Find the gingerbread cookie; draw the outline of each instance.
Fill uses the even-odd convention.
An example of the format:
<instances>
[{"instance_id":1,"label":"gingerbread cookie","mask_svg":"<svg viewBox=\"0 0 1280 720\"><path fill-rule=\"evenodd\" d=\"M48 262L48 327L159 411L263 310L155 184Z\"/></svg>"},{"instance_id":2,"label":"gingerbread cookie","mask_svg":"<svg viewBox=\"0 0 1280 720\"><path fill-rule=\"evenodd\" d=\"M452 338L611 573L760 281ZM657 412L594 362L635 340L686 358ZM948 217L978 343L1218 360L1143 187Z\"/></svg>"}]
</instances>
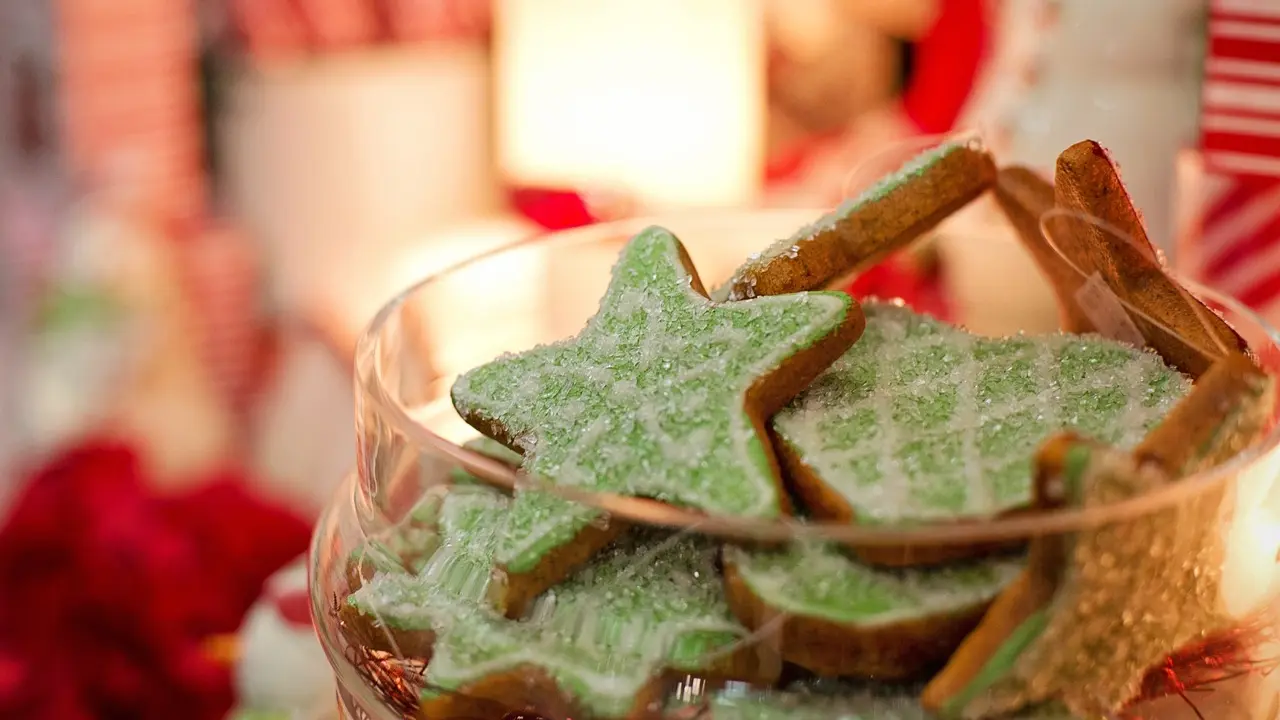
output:
<instances>
[{"instance_id":1,"label":"gingerbread cookie","mask_svg":"<svg viewBox=\"0 0 1280 720\"><path fill-rule=\"evenodd\" d=\"M1135 449L1135 454L1145 462L1156 462L1171 477L1180 478L1214 467L1242 453L1264 432L1272 426L1271 416L1275 403L1275 380L1263 371L1245 354L1232 353L1215 362L1201 377L1188 396L1178 403L1169 414Z\"/></svg>"},{"instance_id":2,"label":"gingerbread cookie","mask_svg":"<svg viewBox=\"0 0 1280 720\"><path fill-rule=\"evenodd\" d=\"M991 155L972 142L958 141L941 144L915 157L902 168L788 238L781 239L745 263L714 296L735 300L824 288L903 247L982 194L994 182L996 171Z\"/></svg>"},{"instance_id":3,"label":"gingerbread cookie","mask_svg":"<svg viewBox=\"0 0 1280 720\"><path fill-rule=\"evenodd\" d=\"M1031 506L1033 459L1038 444L1055 432L1069 426L1105 442L1135 446L1190 388L1190 382L1152 353L1095 337L1064 335L982 338L897 305L873 302L864 306L867 323L861 340L771 421L789 482L813 516L835 520L894 525L988 518ZM884 564L919 564L970 554L970 548L953 547L943 554L921 547L911 552L866 548L863 559Z\"/></svg>"},{"instance_id":4,"label":"gingerbread cookie","mask_svg":"<svg viewBox=\"0 0 1280 720\"><path fill-rule=\"evenodd\" d=\"M1120 322L1128 325L1171 364L1196 378L1220 356L1247 348L1243 339L1218 315L1192 296L1167 274L1122 183L1117 167L1103 148L1095 141L1084 141L1066 149L1058 158L1054 187L1026 168L1008 168L1000 171L995 196L1054 287L1064 311L1064 330L1075 332L1108 332L1098 325L1114 323L1106 315L1121 311ZM1108 290L1118 308L1110 308L1090 298L1090 290ZM1053 192L1055 212L1045 213L1046 192Z\"/></svg>"},{"instance_id":5,"label":"gingerbread cookie","mask_svg":"<svg viewBox=\"0 0 1280 720\"><path fill-rule=\"evenodd\" d=\"M625 717L657 697L662 672L753 675L737 654L744 652L746 631L729 613L716 564L717 547L699 538L642 530L606 549L570 579L537 599L526 619L510 620L493 611L486 597L493 589L493 554L502 540L512 499L483 487L454 487L440 505L437 525L441 540L418 572L380 571L348 596L345 627L365 629L352 633L364 638L381 629L400 657L426 660L421 712L431 718L467 717L478 708L532 709L553 715L606 718Z\"/></svg>"},{"instance_id":6,"label":"gingerbread cookie","mask_svg":"<svg viewBox=\"0 0 1280 720\"><path fill-rule=\"evenodd\" d=\"M462 375L451 390L454 407L473 427L523 454L523 470L536 478L577 488L645 497L712 513L774 519L786 513L789 500L780 485L775 458L764 429L764 420L798 393L855 341L863 326L858 304L841 292L814 292L717 305L708 300L681 244L669 231L654 227L637 234L625 247L599 311L576 338L501 358ZM518 491L494 559L506 581L501 605L517 616L528 601L566 576L621 532L599 512L542 491Z\"/></svg>"},{"instance_id":7,"label":"gingerbread cookie","mask_svg":"<svg viewBox=\"0 0 1280 720\"><path fill-rule=\"evenodd\" d=\"M439 543L437 527L442 499L448 491L447 486L429 487L412 509L397 523L375 537L371 537L352 551L347 562L347 587L355 588L379 572L418 572Z\"/></svg>"},{"instance_id":8,"label":"gingerbread cookie","mask_svg":"<svg viewBox=\"0 0 1280 720\"><path fill-rule=\"evenodd\" d=\"M521 455L491 438L481 436L462 443L464 448L496 460L513 468L518 468L523 460ZM450 474L451 481L456 484L467 484L484 483L483 479L479 478L462 468L454 468Z\"/></svg>"},{"instance_id":9,"label":"gingerbread cookie","mask_svg":"<svg viewBox=\"0 0 1280 720\"><path fill-rule=\"evenodd\" d=\"M1075 296L1087 279L1066 263L1061 255L1044 238L1041 222L1056 206L1054 185L1031 169L1017 166L999 168L993 192L995 199L1039 269L1049 281L1059 301L1060 327L1067 332L1080 333L1097 332L1096 328L1079 306Z\"/></svg>"},{"instance_id":10,"label":"gingerbread cookie","mask_svg":"<svg viewBox=\"0 0 1280 720\"><path fill-rule=\"evenodd\" d=\"M715 694L706 702L706 712L697 716L699 720L937 720L935 716L922 709L914 687L877 687L827 680L795 683L785 691L765 691L749 688L731 688ZM1047 706L1007 716L1000 720L1078 720L1060 707Z\"/></svg>"},{"instance_id":11,"label":"gingerbread cookie","mask_svg":"<svg viewBox=\"0 0 1280 720\"><path fill-rule=\"evenodd\" d=\"M348 559L349 587L356 587L379 571L387 572L400 571L419 572L426 557L433 553L438 542L438 534L435 529L439 519L439 511L442 499L448 491L447 486L435 486L425 482L423 495L411 510L393 527L357 547ZM522 457L490 438L476 437L463 443L463 447L517 468ZM449 472L449 482L454 485L484 485L485 481L461 468L455 468Z\"/></svg>"},{"instance_id":12,"label":"gingerbread cookie","mask_svg":"<svg viewBox=\"0 0 1280 720\"><path fill-rule=\"evenodd\" d=\"M728 547L723 558L729 604L741 621L757 631L778 622L782 659L823 676L863 677L890 680L909 678L940 666L980 620L989 603L1017 576L1023 564L1016 558L992 558L974 563L924 569L877 569L850 559L833 547L816 544L797 544L783 550L746 550Z\"/></svg>"},{"instance_id":13,"label":"gingerbread cookie","mask_svg":"<svg viewBox=\"0 0 1280 720\"><path fill-rule=\"evenodd\" d=\"M1222 506L1227 489L1224 484L1148 514L1071 534L1033 539L1027 570L999 599L922 695L925 706L947 718L986 719L1046 702L1060 702L1075 713L1092 717L1116 711L1136 695L1147 672L1174 650L1225 622L1219 602L1223 557ZM1133 455L1066 435L1046 444L1040 458L1041 492L1085 509L1118 502L1163 489L1181 473L1198 470L1238 453L1261 433L1273 399L1274 383L1241 355L1221 359L1201 380L1186 403L1150 436L1153 441Z\"/></svg>"}]
</instances>

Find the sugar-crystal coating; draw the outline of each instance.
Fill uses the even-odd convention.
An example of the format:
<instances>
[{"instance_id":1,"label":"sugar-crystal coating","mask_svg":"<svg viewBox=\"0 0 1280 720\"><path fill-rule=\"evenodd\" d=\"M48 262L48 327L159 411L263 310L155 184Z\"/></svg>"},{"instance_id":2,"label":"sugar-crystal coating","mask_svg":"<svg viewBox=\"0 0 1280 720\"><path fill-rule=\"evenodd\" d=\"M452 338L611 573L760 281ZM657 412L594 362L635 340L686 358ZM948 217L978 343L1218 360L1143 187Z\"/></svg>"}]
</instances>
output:
<instances>
[{"instance_id":1,"label":"sugar-crystal coating","mask_svg":"<svg viewBox=\"0 0 1280 720\"><path fill-rule=\"evenodd\" d=\"M768 606L794 615L818 617L835 622L864 627L880 626L957 611L990 601L1019 574L1023 565L1020 559L997 557L976 562L928 568L890 569L872 567L851 559L835 548L814 543L796 543L783 550L746 551L734 548L725 552L751 593Z\"/></svg>"},{"instance_id":2,"label":"sugar-crystal coating","mask_svg":"<svg viewBox=\"0 0 1280 720\"><path fill-rule=\"evenodd\" d=\"M1096 337L1064 334L985 339L894 304L868 303L863 306L868 323L860 340L772 421L780 437L818 477L848 502L860 522L896 523L991 515L1027 505L1031 501L1033 455L1037 445L1057 430L1071 428L1099 440L1125 447L1133 446L1189 391L1191 382L1166 364L1155 354Z\"/></svg>"},{"instance_id":3,"label":"sugar-crystal coating","mask_svg":"<svg viewBox=\"0 0 1280 720\"><path fill-rule=\"evenodd\" d=\"M717 653L728 652L747 632L730 615L715 562L717 547L701 538L642 530L611 546L576 575L537 599L525 620L510 620L494 612L485 601L493 558L512 500L488 488L457 486L445 497L439 512L440 544L418 573L379 572L348 599L355 608L395 630L434 630L436 639L425 679L434 692L458 690L484 677L523 667L540 668L596 717L624 716L644 687L663 667L696 673Z\"/></svg>"},{"instance_id":4,"label":"sugar-crystal coating","mask_svg":"<svg viewBox=\"0 0 1280 720\"><path fill-rule=\"evenodd\" d=\"M501 425L522 452L527 473L562 485L646 497L719 514L766 518L780 515L782 505L767 451L746 409L748 391L757 380L837 330L851 311L852 300L842 293L804 293L722 305L711 302L693 288L675 237L661 228L649 228L633 238L623 252L600 309L576 338L498 359L465 374L453 385L453 403L463 417ZM511 572L531 571L546 553L571 541L601 513L541 492L518 492L495 558Z\"/></svg>"},{"instance_id":5,"label":"sugar-crystal coating","mask_svg":"<svg viewBox=\"0 0 1280 720\"><path fill-rule=\"evenodd\" d=\"M763 269L770 260L787 255L794 257L799 251L800 245L835 229L841 222L870 204L881 201L890 193L912 180L921 176L953 153L969 146L960 140L940 144L911 158L896 171L882 177L874 184L854 197L846 199L835 208L789 236L775 241L762 251L752 256L734 275L732 280L714 291L712 298L740 300L752 297L750 275ZM747 288L735 287L744 276L748 278Z\"/></svg>"},{"instance_id":6,"label":"sugar-crystal coating","mask_svg":"<svg viewBox=\"0 0 1280 720\"><path fill-rule=\"evenodd\" d=\"M521 455L490 438L480 436L469 440L463 443L464 448L512 466L519 466L522 460ZM456 484L465 484L484 483L482 479L478 478L459 466L450 471L451 481Z\"/></svg>"},{"instance_id":7,"label":"sugar-crystal coating","mask_svg":"<svg viewBox=\"0 0 1280 720\"><path fill-rule=\"evenodd\" d=\"M922 708L915 688L873 688L866 685L827 680L799 683L785 691L761 691L736 683L713 695L708 703L708 712L700 717L710 720L937 720ZM1071 714L1059 707L1045 706L1004 717L1000 720L1075 720Z\"/></svg>"}]
</instances>

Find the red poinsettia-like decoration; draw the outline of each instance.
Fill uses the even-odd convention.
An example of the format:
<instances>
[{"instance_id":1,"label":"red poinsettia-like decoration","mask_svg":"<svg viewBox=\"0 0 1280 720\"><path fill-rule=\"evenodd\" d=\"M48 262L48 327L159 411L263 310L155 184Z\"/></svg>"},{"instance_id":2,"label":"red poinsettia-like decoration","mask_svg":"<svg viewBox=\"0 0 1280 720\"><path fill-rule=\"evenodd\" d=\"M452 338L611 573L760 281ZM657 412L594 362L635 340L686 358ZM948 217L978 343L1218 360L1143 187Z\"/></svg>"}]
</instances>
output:
<instances>
[{"instance_id":1,"label":"red poinsettia-like decoration","mask_svg":"<svg viewBox=\"0 0 1280 720\"><path fill-rule=\"evenodd\" d=\"M229 669L206 651L208 638L235 630L270 574L306 548L310 526L290 513L258 501L235 473L218 474L179 496L153 494L138 458L129 448L105 443L82 446L47 465L30 480L0 534L0 587L4 587L6 612L0 614L0 717L21 717L33 720L76 720L80 718L214 719L223 717L234 701Z\"/></svg>"}]
</instances>

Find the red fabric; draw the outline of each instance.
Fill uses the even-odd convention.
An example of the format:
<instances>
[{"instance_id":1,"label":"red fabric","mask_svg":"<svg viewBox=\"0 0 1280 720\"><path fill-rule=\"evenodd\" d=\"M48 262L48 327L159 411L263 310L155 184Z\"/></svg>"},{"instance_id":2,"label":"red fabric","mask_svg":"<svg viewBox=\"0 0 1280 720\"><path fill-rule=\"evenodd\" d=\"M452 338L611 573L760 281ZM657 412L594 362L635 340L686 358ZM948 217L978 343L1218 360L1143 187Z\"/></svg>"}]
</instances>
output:
<instances>
[{"instance_id":1,"label":"red fabric","mask_svg":"<svg viewBox=\"0 0 1280 720\"><path fill-rule=\"evenodd\" d=\"M517 212L546 230L558 230L574 228L592 224L600 220L593 213L585 197L576 191L568 190L533 188L513 188L509 194L511 204Z\"/></svg>"},{"instance_id":2,"label":"red fabric","mask_svg":"<svg viewBox=\"0 0 1280 720\"><path fill-rule=\"evenodd\" d=\"M939 14L932 28L916 42L914 75L903 96L903 103L907 115L924 134L940 134L952 129L971 93L989 49L990 32L985 0L941 0Z\"/></svg>"},{"instance_id":3,"label":"red fabric","mask_svg":"<svg viewBox=\"0 0 1280 720\"><path fill-rule=\"evenodd\" d=\"M289 590L271 599L281 619L290 626L295 628L306 629L314 627L311 611L310 594L306 589L300 590Z\"/></svg>"},{"instance_id":4,"label":"red fabric","mask_svg":"<svg viewBox=\"0 0 1280 720\"><path fill-rule=\"evenodd\" d=\"M209 656L204 644L212 635L234 632L270 574L306 549L309 525L286 511L260 503L232 473L212 477L197 490L173 497L152 494L137 456L128 448L112 444L82 446L49 464L30 481L0 533L0 587L4 588L6 612L0 614L0 717L52 720L103 718L216 720L226 713L234 701L230 671Z\"/></svg>"},{"instance_id":5,"label":"red fabric","mask_svg":"<svg viewBox=\"0 0 1280 720\"><path fill-rule=\"evenodd\" d=\"M951 320L951 309L940 274L918 268L904 256L898 255L886 259L860 275L846 288L846 292L861 300L871 298L886 300L900 299L915 311L946 321Z\"/></svg>"}]
</instances>

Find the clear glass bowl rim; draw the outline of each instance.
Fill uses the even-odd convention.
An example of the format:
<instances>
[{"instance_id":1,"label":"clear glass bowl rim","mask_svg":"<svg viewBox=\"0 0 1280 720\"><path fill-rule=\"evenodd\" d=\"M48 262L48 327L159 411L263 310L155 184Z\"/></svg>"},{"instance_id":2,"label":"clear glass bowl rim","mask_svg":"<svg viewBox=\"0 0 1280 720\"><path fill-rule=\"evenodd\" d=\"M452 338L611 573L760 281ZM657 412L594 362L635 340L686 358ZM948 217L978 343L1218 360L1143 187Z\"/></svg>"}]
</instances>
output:
<instances>
[{"instance_id":1,"label":"clear glass bowl rim","mask_svg":"<svg viewBox=\"0 0 1280 720\"><path fill-rule=\"evenodd\" d=\"M868 547L894 547L1007 541L1073 532L1086 528L1121 522L1172 506L1225 485L1250 464L1280 445L1280 422L1276 424L1252 446L1225 463L1136 498L1089 508L1061 508L990 518L906 527L878 527L870 525L801 520L796 518L758 519L706 514L643 498L596 492L540 482L493 459L445 439L417 421L382 380L378 349L387 323L414 293L459 271L534 245L569 246L609 237L630 236L647 226L663 224L679 217L675 212L561 230L542 232L477 255L421 279L398 293L376 313L358 342L355 359L356 388L366 406L364 412L375 412L408 440L425 451L448 460L496 486L509 489L534 487L603 510L615 518L634 523L661 526L731 539L777 542L802 539L814 539ZM1271 343L1280 348L1280 333L1263 318L1233 298L1191 281L1178 279L1193 295L1210 301L1255 324ZM718 216L735 217L773 213L803 213L798 209L687 211L687 215L706 225ZM356 482L356 493L365 493L366 483Z\"/></svg>"}]
</instances>

